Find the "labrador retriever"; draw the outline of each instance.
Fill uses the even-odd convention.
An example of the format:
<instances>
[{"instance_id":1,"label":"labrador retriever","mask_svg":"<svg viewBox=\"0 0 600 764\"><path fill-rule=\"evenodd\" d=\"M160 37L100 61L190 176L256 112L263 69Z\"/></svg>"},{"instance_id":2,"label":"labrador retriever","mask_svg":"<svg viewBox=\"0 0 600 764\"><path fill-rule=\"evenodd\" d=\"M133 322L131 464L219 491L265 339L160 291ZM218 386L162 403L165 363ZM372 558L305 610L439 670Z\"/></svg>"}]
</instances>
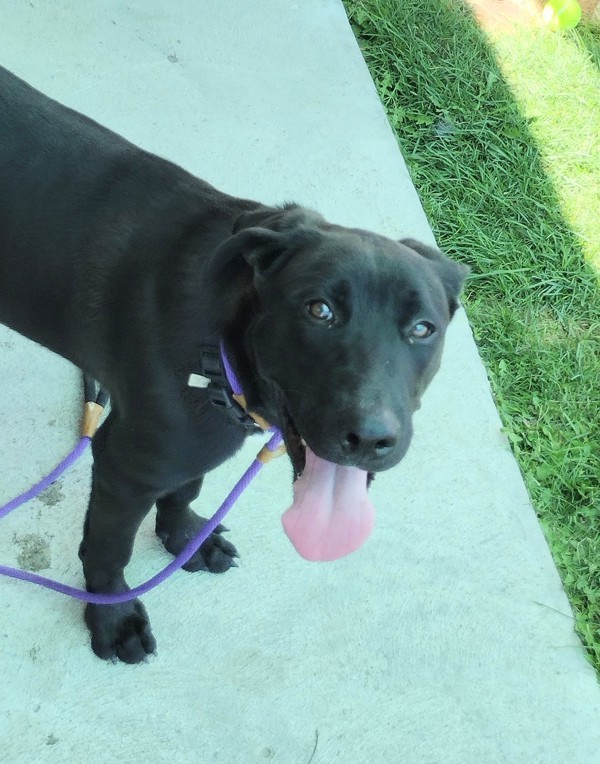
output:
<instances>
[{"instance_id":1,"label":"labrador retriever","mask_svg":"<svg viewBox=\"0 0 600 764\"><path fill-rule=\"evenodd\" d=\"M412 438L412 415L438 367L446 328L455 310L467 267L452 262L436 249L412 240L395 241L366 231L333 225L314 212L292 203L278 208L224 194L169 162L140 149L86 117L46 97L7 71L0 69L0 321L76 364L110 392L112 409L94 439L92 485L80 553L88 592L120 593L128 589L124 573L141 520L156 505L156 532L169 552L177 555L205 521L189 508L198 495L204 475L235 453L256 426L231 400L218 348L223 347L244 391L248 408L282 430L293 466L295 503L283 516L284 528L297 550L308 559L334 559L357 548L371 531L374 513L367 494L368 474L394 467L404 455ZM102 658L138 663L156 648L144 605L135 600L117 605L86 605L85 614L94 652ZM218 527L185 567L219 573L235 565L236 550ZM188 385L193 373L213 379L208 389Z\"/></svg>"}]
</instances>

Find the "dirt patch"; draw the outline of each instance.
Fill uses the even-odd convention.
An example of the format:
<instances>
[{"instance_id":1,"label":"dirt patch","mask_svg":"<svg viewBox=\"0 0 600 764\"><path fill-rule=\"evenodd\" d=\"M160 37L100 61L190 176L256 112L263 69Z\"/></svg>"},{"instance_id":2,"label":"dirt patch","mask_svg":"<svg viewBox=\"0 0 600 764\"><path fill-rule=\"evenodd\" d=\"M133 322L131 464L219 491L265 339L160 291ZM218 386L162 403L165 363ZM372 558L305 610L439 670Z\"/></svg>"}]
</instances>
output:
<instances>
[{"instance_id":1,"label":"dirt patch","mask_svg":"<svg viewBox=\"0 0 600 764\"><path fill-rule=\"evenodd\" d=\"M38 498L47 506L56 506L65 497L62 491L62 487L61 483L57 481L51 485L40 494Z\"/></svg>"},{"instance_id":2,"label":"dirt patch","mask_svg":"<svg viewBox=\"0 0 600 764\"><path fill-rule=\"evenodd\" d=\"M14 543L20 550L17 556L17 563L22 569L36 572L50 567L51 563L51 555L49 542L38 534L32 534L20 536L15 536Z\"/></svg>"}]
</instances>

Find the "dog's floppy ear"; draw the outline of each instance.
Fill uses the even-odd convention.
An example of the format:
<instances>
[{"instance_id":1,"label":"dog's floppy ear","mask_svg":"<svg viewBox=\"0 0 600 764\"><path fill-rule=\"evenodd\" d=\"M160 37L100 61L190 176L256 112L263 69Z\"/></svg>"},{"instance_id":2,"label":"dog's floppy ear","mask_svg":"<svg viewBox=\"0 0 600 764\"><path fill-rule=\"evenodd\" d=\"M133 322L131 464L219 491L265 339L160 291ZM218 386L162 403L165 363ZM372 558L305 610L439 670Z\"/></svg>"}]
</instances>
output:
<instances>
[{"instance_id":1,"label":"dog's floppy ear","mask_svg":"<svg viewBox=\"0 0 600 764\"><path fill-rule=\"evenodd\" d=\"M258 288L294 255L305 239L300 231L275 231L260 227L252 227L243 229L227 239L214 253L212 267L215 282L253 284Z\"/></svg>"},{"instance_id":2,"label":"dog's floppy ear","mask_svg":"<svg viewBox=\"0 0 600 764\"><path fill-rule=\"evenodd\" d=\"M240 252L246 263L252 267L256 279L263 277L274 271L282 262L283 257L289 249L289 236L264 228L246 228L232 238L240 238Z\"/></svg>"},{"instance_id":3,"label":"dog's floppy ear","mask_svg":"<svg viewBox=\"0 0 600 764\"><path fill-rule=\"evenodd\" d=\"M271 230L258 227L252 227L243 229L229 238L221 247L219 252L222 262L230 262L234 260L242 260L251 267L256 275L264 275L269 271L276 261L286 250L286 236Z\"/></svg>"},{"instance_id":4,"label":"dog's floppy ear","mask_svg":"<svg viewBox=\"0 0 600 764\"><path fill-rule=\"evenodd\" d=\"M238 257L251 267L255 286L259 286L263 278L271 275L289 260L291 256L304 247L314 245L320 240L319 224L325 222L318 213L295 204L290 203L278 208L260 206L242 213L234 223L233 235L224 245L222 249L230 253L225 259L230 259L237 251Z\"/></svg>"},{"instance_id":5,"label":"dog's floppy ear","mask_svg":"<svg viewBox=\"0 0 600 764\"><path fill-rule=\"evenodd\" d=\"M224 262L235 260L242 261L252 269L255 285L259 286L265 278L272 275L300 250L306 247L313 246L321 239L321 233L312 229L299 228L278 231L261 227L251 227L243 229L228 239L220 249L220 256Z\"/></svg>"},{"instance_id":6,"label":"dog's floppy ear","mask_svg":"<svg viewBox=\"0 0 600 764\"><path fill-rule=\"evenodd\" d=\"M220 331L226 324L234 318L241 308L253 299L253 295L266 273L270 272L279 258L283 259L285 248L285 235L263 228L253 227L244 229L227 238L212 254L208 265L210 282L213 286L210 296L212 307L211 312L218 317L216 329Z\"/></svg>"},{"instance_id":7,"label":"dog's floppy ear","mask_svg":"<svg viewBox=\"0 0 600 764\"><path fill-rule=\"evenodd\" d=\"M253 270L265 273L281 253L285 251L284 235L264 228L253 227L243 229L226 239L212 255L213 273L223 272L232 273L232 268L248 273L250 266Z\"/></svg>"},{"instance_id":8,"label":"dog's floppy ear","mask_svg":"<svg viewBox=\"0 0 600 764\"><path fill-rule=\"evenodd\" d=\"M410 238L400 239L400 243L408 247L428 260L432 264L440 279L448 297L450 312L451 317L458 307L458 297L460 293L464 282L470 271L469 267L463 264L451 260L442 253L439 249L432 247Z\"/></svg>"}]
</instances>

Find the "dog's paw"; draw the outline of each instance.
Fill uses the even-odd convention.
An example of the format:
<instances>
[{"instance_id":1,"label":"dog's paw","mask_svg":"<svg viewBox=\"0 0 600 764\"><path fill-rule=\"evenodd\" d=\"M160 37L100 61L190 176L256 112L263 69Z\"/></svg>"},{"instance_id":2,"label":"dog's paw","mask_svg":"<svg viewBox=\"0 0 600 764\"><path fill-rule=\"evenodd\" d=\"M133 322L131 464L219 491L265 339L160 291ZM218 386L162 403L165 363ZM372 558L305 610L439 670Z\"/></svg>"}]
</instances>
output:
<instances>
[{"instance_id":1,"label":"dog's paw","mask_svg":"<svg viewBox=\"0 0 600 764\"><path fill-rule=\"evenodd\" d=\"M187 571L207 571L213 573L222 573L233 567L237 567L235 560L239 556L234 545L221 536L227 529L220 524L182 568ZM179 554L191 539L199 533L206 523L206 519L190 510L182 515L172 516L156 525L156 532L166 549L175 556Z\"/></svg>"},{"instance_id":2,"label":"dog's paw","mask_svg":"<svg viewBox=\"0 0 600 764\"><path fill-rule=\"evenodd\" d=\"M94 652L100 658L110 660L120 660L126 663L133 664L145 661L149 655L155 653L156 642L151 630L145 607L138 599L114 605L104 605L86 604L85 621L91 633L91 645Z\"/></svg>"}]
</instances>

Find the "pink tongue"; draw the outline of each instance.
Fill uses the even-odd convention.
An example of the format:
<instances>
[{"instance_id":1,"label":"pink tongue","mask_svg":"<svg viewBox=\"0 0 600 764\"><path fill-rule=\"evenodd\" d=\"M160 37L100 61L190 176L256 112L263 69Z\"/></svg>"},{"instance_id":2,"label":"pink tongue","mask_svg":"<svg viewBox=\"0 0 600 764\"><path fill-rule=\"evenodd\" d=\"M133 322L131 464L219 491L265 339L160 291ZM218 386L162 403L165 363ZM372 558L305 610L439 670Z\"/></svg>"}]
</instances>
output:
<instances>
[{"instance_id":1,"label":"pink tongue","mask_svg":"<svg viewBox=\"0 0 600 764\"><path fill-rule=\"evenodd\" d=\"M343 467L319 458L307 447L304 473L294 482L294 500L292 506L282 514L282 523L285 532L300 555L311 561L331 561L349 554L359 548L369 536L374 526L375 510L367 494L367 472L353 467Z\"/></svg>"}]
</instances>

